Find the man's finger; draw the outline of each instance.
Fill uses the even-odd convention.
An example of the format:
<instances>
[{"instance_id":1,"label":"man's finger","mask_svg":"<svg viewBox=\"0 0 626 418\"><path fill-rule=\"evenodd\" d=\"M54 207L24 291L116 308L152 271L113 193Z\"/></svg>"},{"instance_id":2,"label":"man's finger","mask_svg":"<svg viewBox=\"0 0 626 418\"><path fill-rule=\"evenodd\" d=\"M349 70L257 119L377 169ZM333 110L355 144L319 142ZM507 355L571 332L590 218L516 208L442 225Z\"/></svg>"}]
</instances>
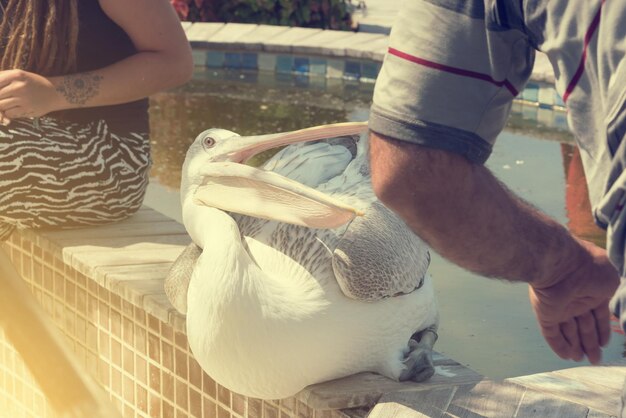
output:
<instances>
[{"instance_id":1,"label":"man's finger","mask_svg":"<svg viewBox=\"0 0 626 418\"><path fill-rule=\"evenodd\" d=\"M578 324L574 318L560 324L560 330L564 337L567 341L569 345L569 358L570 358L576 361L580 361L584 358L584 354L579 336Z\"/></svg>"},{"instance_id":2,"label":"man's finger","mask_svg":"<svg viewBox=\"0 0 626 418\"><path fill-rule=\"evenodd\" d=\"M559 325L541 325L541 331L544 338L552 350L560 357L564 359L571 359L571 349L569 343L562 333Z\"/></svg>"},{"instance_id":3,"label":"man's finger","mask_svg":"<svg viewBox=\"0 0 626 418\"><path fill-rule=\"evenodd\" d=\"M611 313L607 303L600 306L592 311L596 324L596 328L598 332L599 338L599 343L602 348L607 345L610 339L611 333L611 326L610 322L611 318Z\"/></svg>"},{"instance_id":4,"label":"man's finger","mask_svg":"<svg viewBox=\"0 0 626 418\"><path fill-rule=\"evenodd\" d=\"M578 326L578 333L580 338L580 342L584 352L587 357L592 364L598 364L601 359L600 338L597 331L595 318L590 311L575 318Z\"/></svg>"}]
</instances>

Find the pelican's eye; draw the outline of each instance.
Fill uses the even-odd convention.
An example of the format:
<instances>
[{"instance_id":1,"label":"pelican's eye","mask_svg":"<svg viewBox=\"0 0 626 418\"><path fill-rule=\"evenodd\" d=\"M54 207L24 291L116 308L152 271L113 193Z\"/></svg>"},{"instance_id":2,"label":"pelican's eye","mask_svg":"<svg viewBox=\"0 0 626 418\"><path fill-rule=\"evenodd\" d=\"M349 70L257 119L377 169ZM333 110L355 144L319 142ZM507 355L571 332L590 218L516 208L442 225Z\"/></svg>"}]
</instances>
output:
<instances>
[{"instance_id":1,"label":"pelican's eye","mask_svg":"<svg viewBox=\"0 0 626 418\"><path fill-rule=\"evenodd\" d=\"M216 141L212 137L208 136L202 140L203 147L206 148L211 148L215 145Z\"/></svg>"}]
</instances>

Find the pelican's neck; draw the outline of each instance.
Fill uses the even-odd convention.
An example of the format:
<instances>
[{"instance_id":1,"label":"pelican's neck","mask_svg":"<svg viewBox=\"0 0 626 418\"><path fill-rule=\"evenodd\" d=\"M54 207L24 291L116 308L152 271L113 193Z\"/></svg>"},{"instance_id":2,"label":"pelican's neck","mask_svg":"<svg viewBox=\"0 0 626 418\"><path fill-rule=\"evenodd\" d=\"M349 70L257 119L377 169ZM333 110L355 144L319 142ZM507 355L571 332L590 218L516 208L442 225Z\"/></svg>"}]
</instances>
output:
<instances>
[{"instance_id":1,"label":"pelican's neck","mask_svg":"<svg viewBox=\"0 0 626 418\"><path fill-rule=\"evenodd\" d=\"M229 243L240 242L240 235L238 227L233 218L226 213L218 209L200 205L194 203L191 198L183 200L182 210L183 222L189 234L194 242L202 248L227 248Z\"/></svg>"}]
</instances>

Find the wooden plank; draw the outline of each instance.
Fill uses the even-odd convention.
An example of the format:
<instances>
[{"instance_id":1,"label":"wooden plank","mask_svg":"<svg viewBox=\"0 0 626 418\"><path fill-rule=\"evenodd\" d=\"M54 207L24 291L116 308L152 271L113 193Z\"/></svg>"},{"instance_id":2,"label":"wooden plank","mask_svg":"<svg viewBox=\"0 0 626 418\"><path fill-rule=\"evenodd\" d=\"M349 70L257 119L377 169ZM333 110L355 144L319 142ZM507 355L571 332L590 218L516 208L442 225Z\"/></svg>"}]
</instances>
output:
<instances>
[{"instance_id":1,"label":"wooden plank","mask_svg":"<svg viewBox=\"0 0 626 418\"><path fill-rule=\"evenodd\" d=\"M451 416L460 417L513 417L522 398L527 388L512 383L504 382L495 382L486 379L477 384L463 385L458 387L446 412Z\"/></svg>"},{"instance_id":2,"label":"wooden plank","mask_svg":"<svg viewBox=\"0 0 626 418\"><path fill-rule=\"evenodd\" d=\"M186 234L181 234L177 235L166 235L143 237L116 237L96 238L87 240L83 238L79 239L77 238L69 240L57 240L63 247L63 254L74 254L82 252L110 252L123 249L124 250L134 251L144 249L148 250L162 248L167 248L176 246L184 248L191 242L191 238Z\"/></svg>"},{"instance_id":3,"label":"wooden plank","mask_svg":"<svg viewBox=\"0 0 626 418\"><path fill-rule=\"evenodd\" d=\"M527 389L523 387L504 382L496 382L486 379L476 384L451 387L418 392L402 393L393 393L384 395L370 413L368 418L387 418L448 417L467 417L476 418L481 417L552 418L587 418L591 416L588 408L562 399ZM598 414L597 418L606 417Z\"/></svg>"},{"instance_id":4,"label":"wooden plank","mask_svg":"<svg viewBox=\"0 0 626 418\"><path fill-rule=\"evenodd\" d=\"M55 239L55 242L63 248L72 248L72 251L80 251L91 248L96 249L105 249L108 247L117 248L133 246L145 244L173 244L186 246L192 241L188 234L169 234L167 235L133 236L131 237L97 237L86 239L83 237L78 237L62 239Z\"/></svg>"},{"instance_id":5,"label":"wooden plank","mask_svg":"<svg viewBox=\"0 0 626 418\"><path fill-rule=\"evenodd\" d=\"M94 279L103 286L108 288L106 281L107 267L111 266L134 265L162 263L172 263L180 254L185 247L179 246L165 247L167 248L144 250L119 250L103 252L81 252L73 254L69 253L63 255L63 261L78 271L90 278Z\"/></svg>"},{"instance_id":6,"label":"wooden plank","mask_svg":"<svg viewBox=\"0 0 626 418\"><path fill-rule=\"evenodd\" d=\"M428 418L437 416L441 416L441 414L435 415L427 415L398 403L393 403L382 403L376 404L369 414L366 416L369 418Z\"/></svg>"},{"instance_id":7,"label":"wooden plank","mask_svg":"<svg viewBox=\"0 0 626 418\"><path fill-rule=\"evenodd\" d=\"M157 279L164 280L171 267L172 263L168 262L164 263L157 263L133 265L111 266L107 266L104 273L105 277L105 281L112 284L116 282L138 280L150 280Z\"/></svg>"},{"instance_id":8,"label":"wooden plank","mask_svg":"<svg viewBox=\"0 0 626 418\"><path fill-rule=\"evenodd\" d=\"M298 399L316 409L343 409L374 405L384 394L395 392L415 392L477 382L484 378L480 374L450 359L437 354L434 360L436 373L432 378L425 382L418 383L414 382L397 382L380 375L371 373L362 373L331 381L309 386L297 395Z\"/></svg>"},{"instance_id":9,"label":"wooden plank","mask_svg":"<svg viewBox=\"0 0 626 418\"><path fill-rule=\"evenodd\" d=\"M147 280L140 280L122 281L111 283L109 289L134 305L139 307L143 307L145 297L149 295L159 295L164 294L163 279L149 279ZM167 308L169 311L169 306Z\"/></svg>"},{"instance_id":10,"label":"wooden plank","mask_svg":"<svg viewBox=\"0 0 626 418\"><path fill-rule=\"evenodd\" d=\"M519 418L534 418L553 417L558 418L562 417L575 418L587 418L589 410L587 407L563 400L559 398L547 396L543 394L530 390L525 393L519 406L515 416Z\"/></svg>"},{"instance_id":11,"label":"wooden plank","mask_svg":"<svg viewBox=\"0 0 626 418\"><path fill-rule=\"evenodd\" d=\"M621 389L607 387L603 385L599 386L594 383L571 379L551 372L507 379L507 381L519 384L543 393L548 393L563 399L586 406L590 408L604 413L611 414L615 413L619 405L621 393Z\"/></svg>"},{"instance_id":12,"label":"wooden plank","mask_svg":"<svg viewBox=\"0 0 626 418\"><path fill-rule=\"evenodd\" d=\"M386 394L380 399L378 404L373 408L368 418L416 417L440 417L447 410L457 389L456 385L450 387L418 392L399 392Z\"/></svg>"},{"instance_id":13,"label":"wooden plank","mask_svg":"<svg viewBox=\"0 0 626 418\"><path fill-rule=\"evenodd\" d=\"M572 380L585 382L589 384L601 387L606 387L615 390L621 391L626 378L626 364L622 365L604 366L586 366L553 371L552 374Z\"/></svg>"},{"instance_id":14,"label":"wooden plank","mask_svg":"<svg viewBox=\"0 0 626 418\"><path fill-rule=\"evenodd\" d=\"M592 410L590 410L587 416L587 418L617 418L617 414L621 413L619 412L621 411L617 411L613 414L606 414L598 411Z\"/></svg>"},{"instance_id":15,"label":"wooden plank","mask_svg":"<svg viewBox=\"0 0 626 418\"><path fill-rule=\"evenodd\" d=\"M38 232L44 238L52 241L75 238L81 238L88 240L93 238L112 237L123 237L146 236L164 235L185 234L187 233L184 226L175 221L171 220L169 221L150 223L118 223L95 227L90 227L62 230L49 230Z\"/></svg>"}]
</instances>

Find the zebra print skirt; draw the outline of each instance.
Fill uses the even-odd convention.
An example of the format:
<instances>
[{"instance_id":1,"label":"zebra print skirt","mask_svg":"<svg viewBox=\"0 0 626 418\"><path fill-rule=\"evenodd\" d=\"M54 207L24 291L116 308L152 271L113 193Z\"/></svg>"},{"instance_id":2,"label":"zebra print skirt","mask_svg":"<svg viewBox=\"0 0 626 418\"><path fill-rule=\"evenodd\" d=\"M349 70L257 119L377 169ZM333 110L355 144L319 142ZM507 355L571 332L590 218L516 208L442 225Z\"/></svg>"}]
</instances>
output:
<instances>
[{"instance_id":1,"label":"zebra print skirt","mask_svg":"<svg viewBox=\"0 0 626 418\"><path fill-rule=\"evenodd\" d=\"M105 121L99 121L88 124L77 124L50 118L41 118L38 125L27 119L14 120L8 127L0 127L0 241L5 240L15 228L70 227L101 224L121 220L135 213L141 206L148 182L148 173L150 166L150 153L148 133L118 135L110 131Z\"/></svg>"}]
</instances>

